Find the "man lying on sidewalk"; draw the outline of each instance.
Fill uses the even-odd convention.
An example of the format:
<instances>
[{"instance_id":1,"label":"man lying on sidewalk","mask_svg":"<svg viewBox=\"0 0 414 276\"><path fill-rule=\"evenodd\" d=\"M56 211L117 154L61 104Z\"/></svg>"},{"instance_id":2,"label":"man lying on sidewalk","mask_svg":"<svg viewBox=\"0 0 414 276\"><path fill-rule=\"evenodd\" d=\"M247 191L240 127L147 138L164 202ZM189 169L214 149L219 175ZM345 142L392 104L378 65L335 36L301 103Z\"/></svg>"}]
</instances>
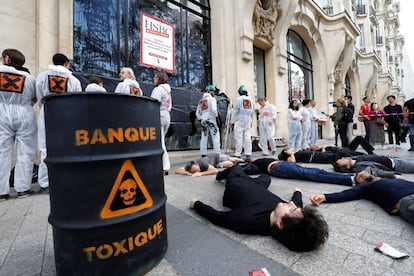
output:
<instances>
[{"instance_id":1,"label":"man lying on sidewalk","mask_svg":"<svg viewBox=\"0 0 414 276\"><path fill-rule=\"evenodd\" d=\"M328 164L332 164L337 160L343 157L347 157L354 156L349 153L345 151L340 151L336 153L331 152L327 151L326 152L306 150L300 150L295 152L294 150L289 148L285 148L278 156L278 160L286 161L292 163L311 163ZM357 154L359 155L363 153Z\"/></svg>"},{"instance_id":2,"label":"man lying on sidewalk","mask_svg":"<svg viewBox=\"0 0 414 276\"><path fill-rule=\"evenodd\" d=\"M364 155L364 153L355 151L359 146L363 147L367 152L369 154L373 154L374 148L361 136L356 136L349 144L347 147L326 146L312 145L309 151L305 150L301 150L296 152L291 149L284 149L278 156L279 160L287 161L293 163L309 163L332 164L337 160L343 157L349 157L361 155Z\"/></svg>"},{"instance_id":3,"label":"man lying on sidewalk","mask_svg":"<svg viewBox=\"0 0 414 276\"><path fill-rule=\"evenodd\" d=\"M310 198L312 203L317 206L323 203L333 203L349 201L361 199L367 199L377 204L385 210L389 215L400 215L403 219L412 224L414 224L414 182L403 179L384 179L356 186L348 190L337 193L314 195Z\"/></svg>"},{"instance_id":4,"label":"man lying on sidewalk","mask_svg":"<svg viewBox=\"0 0 414 276\"><path fill-rule=\"evenodd\" d=\"M273 158L261 158L254 161L251 163L259 169L261 173L265 173L280 178L290 179L307 180L322 183L326 183L353 186L353 185L373 181L374 177L370 174L365 172L361 172L354 176L353 174L344 174L332 172L317 168L313 168L303 167L297 164L284 161L280 161Z\"/></svg>"},{"instance_id":5,"label":"man lying on sidewalk","mask_svg":"<svg viewBox=\"0 0 414 276\"><path fill-rule=\"evenodd\" d=\"M240 162L244 162L244 160L236 157L231 157L227 155L223 154L215 153L211 153L204 157L194 161L190 161L183 167L178 168L175 172L177 174L181 174L196 177L216 174L218 172L217 168L228 168Z\"/></svg>"},{"instance_id":6,"label":"man lying on sidewalk","mask_svg":"<svg viewBox=\"0 0 414 276\"><path fill-rule=\"evenodd\" d=\"M219 211L194 198L189 206L202 216L219 226L227 228L242 234L251 234L271 236L291 250L300 252L314 250L323 244L326 240L328 236L328 227L326 222L322 216L312 207L307 207L303 208L301 191L297 190L294 191L291 201L287 202L283 200L276 195L267 190L270 184L271 180L269 176L264 174L256 178L250 178L238 164L221 172L217 176L219 180L226 178L225 190L223 197L223 206L230 208L230 211Z\"/></svg>"},{"instance_id":7,"label":"man lying on sidewalk","mask_svg":"<svg viewBox=\"0 0 414 276\"><path fill-rule=\"evenodd\" d=\"M325 146L313 145L309 148L313 151L330 152L334 153L343 152L344 152L348 153L350 157L351 156L361 155L364 153L358 152L355 150L360 146L369 154L373 154L374 148L373 146L366 141L364 137L360 136L356 136L346 147L329 146Z\"/></svg>"},{"instance_id":8,"label":"man lying on sidewalk","mask_svg":"<svg viewBox=\"0 0 414 276\"><path fill-rule=\"evenodd\" d=\"M386 156L374 155L362 155L364 156L344 157L337 160L333 165L335 171L347 173L352 172L357 173L364 170L369 166L372 170L374 175L381 177L394 178L392 177L398 178L400 173L414 173L414 160L406 160L395 158L391 158Z\"/></svg>"}]
</instances>

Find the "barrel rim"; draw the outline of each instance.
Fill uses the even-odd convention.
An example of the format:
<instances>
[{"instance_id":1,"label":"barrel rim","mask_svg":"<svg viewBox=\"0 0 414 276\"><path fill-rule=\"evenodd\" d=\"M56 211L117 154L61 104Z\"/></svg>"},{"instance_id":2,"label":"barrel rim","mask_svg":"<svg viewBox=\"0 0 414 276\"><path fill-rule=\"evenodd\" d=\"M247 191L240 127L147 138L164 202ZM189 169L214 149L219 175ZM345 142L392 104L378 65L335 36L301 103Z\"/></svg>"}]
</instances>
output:
<instances>
[{"instance_id":1,"label":"barrel rim","mask_svg":"<svg viewBox=\"0 0 414 276\"><path fill-rule=\"evenodd\" d=\"M105 95L107 96L122 97L129 97L148 100L149 101L160 104L160 103L157 99L147 96L140 96L124 94L120 93L108 92L83 92L78 92L63 93L55 94L51 94L44 96L41 100L42 103L45 104L52 99L60 97L71 97L81 95L89 95L93 97Z\"/></svg>"}]
</instances>

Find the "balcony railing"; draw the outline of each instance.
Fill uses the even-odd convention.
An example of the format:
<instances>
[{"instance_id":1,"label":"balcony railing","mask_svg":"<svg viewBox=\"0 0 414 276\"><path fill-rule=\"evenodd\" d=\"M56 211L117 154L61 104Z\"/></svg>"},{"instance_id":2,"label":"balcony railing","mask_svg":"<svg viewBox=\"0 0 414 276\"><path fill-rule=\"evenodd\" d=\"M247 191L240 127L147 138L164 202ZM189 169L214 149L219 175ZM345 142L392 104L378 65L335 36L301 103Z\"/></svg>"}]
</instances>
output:
<instances>
[{"instance_id":1,"label":"balcony railing","mask_svg":"<svg viewBox=\"0 0 414 276\"><path fill-rule=\"evenodd\" d=\"M376 43L377 45L381 45L384 44L384 40L382 36L377 36L376 39Z\"/></svg>"},{"instance_id":2,"label":"balcony railing","mask_svg":"<svg viewBox=\"0 0 414 276\"><path fill-rule=\"evenodd\" d=\"M324 12L328 15L333 15L333 6L327 6L323 7Z\"/></svg>"},{"instance_id":3,"label":"balcony railing","mask_svg":"<svg viewBox=\"0 0 414 276\"><path fill-rule=\"evenodd\" d=\"M356 5L356 14L359 15L366 15L366 5Z\"/></svg>"}]
</instances>

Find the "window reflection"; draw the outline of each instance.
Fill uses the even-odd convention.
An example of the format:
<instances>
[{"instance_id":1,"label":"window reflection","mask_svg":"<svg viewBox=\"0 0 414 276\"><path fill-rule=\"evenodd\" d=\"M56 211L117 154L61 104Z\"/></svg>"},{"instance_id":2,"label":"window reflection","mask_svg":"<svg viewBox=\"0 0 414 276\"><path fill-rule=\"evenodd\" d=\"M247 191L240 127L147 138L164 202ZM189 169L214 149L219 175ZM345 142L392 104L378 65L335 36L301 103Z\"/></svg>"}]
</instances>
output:
<instances>
[{"instance_id":1,"label":"window reflection","mask_svg":"<svg viewBox=\"0 0 414 276\"><path fill-rule=\"evenodd\" d=\"M108 76L117 77L121 67L128 66L134 69L137 79L141 82L152 83L152 77L157 69L146 67L140 65L140 13L143 12L174 25L175 37L175 72L170 78L170 83L173 87L188 84L201 88L211 81L211 59L209 5L207 0L202 1L172 0L163 1L155 0L132 0L128 1L110 0L74 0L74 60L73 65L75 70L79 71Z\"/></svg>"},{"instance_id":2,"label":"window reflection","mask_svg":"<svg viewBox=\"0 0 414 276\"><path fill-rule=\"evenodd\" d=\"M295 98L301 100L307 98L313 98L313 82L312 63L308 48L304 42L298 34L291 30L289 30L287 35L288 75L288 82L289 102Z\"/></svg>"}]
</instances>

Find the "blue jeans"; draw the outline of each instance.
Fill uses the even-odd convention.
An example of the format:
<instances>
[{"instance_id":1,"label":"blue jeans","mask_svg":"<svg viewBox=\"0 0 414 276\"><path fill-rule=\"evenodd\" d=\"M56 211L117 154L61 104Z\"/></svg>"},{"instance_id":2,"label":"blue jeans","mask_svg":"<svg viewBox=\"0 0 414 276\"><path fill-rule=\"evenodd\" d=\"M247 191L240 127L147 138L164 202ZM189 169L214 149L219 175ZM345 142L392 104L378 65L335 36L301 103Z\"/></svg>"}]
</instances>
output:
<instances>
[{"instance_id":1,"label":"blue jeans","mask_svg":"<svg viewBox=\"0 0 414 276\"><path fill-rule=\"evenodd\" d=\"M401 199L400 210L400 215L403 219L412 224L414 224L414 195L410 195Z\"/></svg>"},{"instance_id":2,"label":"blue jeans","mask_svg":"<svg viewBox=\"0 0 414 276\"><path fill-rule=\"evenodd\" d=\"M414 162L413 160L409 160L393 158L394 164L394 169L396 172L405 173L414 173Z\"/></svg>"},{"instance_id":3,"label":"blue jeans","mask_svg":"<svg viewBox=\"0 0 414 276\"><path fill-rule=\"evenodd\" d=\"M353 183L352 178L352 174L346 174L340 173L330 172L317 168L313 168L303 167L294 163L290 163L282 161L277 165L271 173L271 175L280 178L306 180L322 183L326 183L337 184L343 185L352 186Z\"/></svg>"}]
</instances>

